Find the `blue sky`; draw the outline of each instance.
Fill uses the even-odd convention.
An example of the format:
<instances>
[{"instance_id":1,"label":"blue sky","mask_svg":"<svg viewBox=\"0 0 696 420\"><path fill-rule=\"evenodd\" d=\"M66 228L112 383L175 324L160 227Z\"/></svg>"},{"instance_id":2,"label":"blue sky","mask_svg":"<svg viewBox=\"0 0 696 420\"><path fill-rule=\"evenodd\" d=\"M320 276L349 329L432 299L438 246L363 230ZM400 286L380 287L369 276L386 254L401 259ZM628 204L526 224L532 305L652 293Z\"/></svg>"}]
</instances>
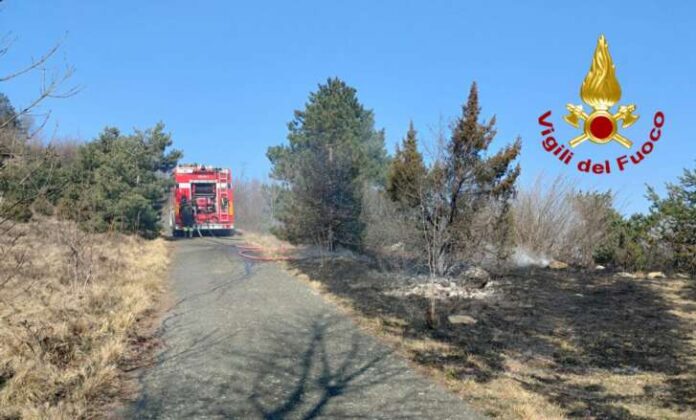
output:
<instances>
[{"instance_id":1,"label":"blue sky","mask_svg":"<svg viewBox=\"0 0 696 420\"><path fill-rule=\"evenodd\" d=\"M620 207L627 213L646 210L645 183L661 187L665 181L675 180L684 167L693 167L696 154L696 2L591 2L337 1L247 2L225 1L148 1L6 0L0 3L0 28L16 38L12 51L0 61L0 75L19 67L61 39L65 41L59 55L52 63L56 69L67 63L75 67L74 83L84 87L77 97L48 103L53 115L51 128L58 137L90 140L107 124L128 131L164 121L187 160L232 167L235 174L264 178L269 170L265 149L284 141L294 109L302 108L310 92L329 77L338 76L356 88L363 104L375 111L377 128L385 128L389 151L401 139L411 118L424 142L431 142L438 127L449 122L459 113L472 81L478 81L484 116L498 115L498 135L494 148L521 136L523 144L521 186L530 185L542 171L549 178L561 172L573 177L580 187L618 190ZM622 103L637 103L640 121L622 133L640 145L647 139L652 115L659 109L667 115L662 137L645 161L624 171L601 176L582 174L561 164L542 150L537 117L550 108L560 140L566 141L578 133L561 121L566 103L580 103L578 89L588 70L598 35L606 34L623 91ZM25 105L39 89L37 77L25 77L0 85L16 106ZM619 144L600 146L589 144L578 147L578 154L599 159L623 154Z\"/></svg>"}]
</instances>

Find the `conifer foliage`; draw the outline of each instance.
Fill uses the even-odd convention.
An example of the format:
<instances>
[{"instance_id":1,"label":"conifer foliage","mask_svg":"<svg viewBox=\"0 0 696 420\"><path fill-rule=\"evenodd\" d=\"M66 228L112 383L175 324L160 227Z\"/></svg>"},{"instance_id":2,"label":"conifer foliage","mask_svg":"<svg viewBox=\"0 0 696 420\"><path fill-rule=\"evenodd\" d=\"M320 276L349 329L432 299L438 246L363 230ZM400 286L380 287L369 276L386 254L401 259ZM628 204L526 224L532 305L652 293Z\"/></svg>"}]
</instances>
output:
<instances>
[{"instance_id":1,"label":"conifer foliage","mask_svg":"<svg viewBox=\"0 0 696 420\"><path fill-rule=\"evenodd\" d=\"M295 118L289 123L288 144L269 148L267 155L273 166L271 176L283 185L277 217L281 224L276 233L282 237L296 243L317 243L332 251L338 245L350 248L360 248L364 224L360 220L362 205L362 187L366 184L383 184L386 165L386 155L383 132L375 130L373 113L362 106L358 100L356 90L337 78L333 78L321 85L317 91L311 94L304 110L295 112Z\"/></svg>"},{"instance_id":2,"label":"conifer foliage","mask_svg":"<svg viewBox=\"0 0 696 420\"><path fill-rule=\"evenodd\" d=\"M458 258L470 255L473 247L487 247L485 237L505 237L506 221L509 210L509 202L515 192L515 183L520 171L520 165L511 166L521 151L520 138L490 156L486 153L496 134L495 116L488 123L480 121L480 109L477 85L473 82L467 102L453 128L444 156L435 163L430 175L430 186L424 199L423 212L426 240L429 245L429 263L431 270L439 274L445 274ZM490 214L484 226L496 228L491 232L474 232L475 221L481 218L483 211Z\"/></svg>"},{"instance_id":3,"label":"conifer foliage","mask_svg":"<svg viewBox=\"0 0 696 420\"><path fill-rule=\"evenodd\" d=\"M679 183L668 183L666 197L660 197L653 188L648 188L648 197L652 202L650 218L661 243L669 249L668 268L696 274L696 170L687 168L679 178Z\"/></svg>"},{"instance_id":4,"label":"conifer foliage","mask_svg":"<svg viewBox=\"0 0 696 420\"><path fill-rule=\"evenodd\" d=\"M106 128L97 139L80 147L75 163L70 167L67 176L69 181L68 186L59 201L59 209L62 216L79 221L87 229L97 231L115 230L128 233L136 233L149 238L159 235L162 208L171 184L167 175L177 163L181 156L181 152L170 148L172 141L170 134L165 132L163 123L159 123L154 128L142 131L138 130L132 135L123 135L117 128Z\"/></svg>"},{"instance_id":5,"label":"conifer foliage","mask_svg":"<svg viewBox=\"0 0 696 420\"><path fill-rule=\"evenodd\" d=\"M462 113L453 126L450 139L442 148L441 152L427 170L423 169L422 158L417 150L415 132L411 126L408 134L390 167L388 189L389 197L395 201L408 201L411 208L419 207L426 254L431 272L441 275L446 274L458 259L465 259L478 249L503 247L506 242L510 223L509 210L510 200L515 192L515 183L520 171L519 165L512 166L520 152L521 144L519 139L490 156L486 153L496 134L494 117L488 122L481 122L477 85L473 83L467 102L463 107Z\"/></svg>"},{"instance_id":6,"label":"conifer foliage","mask_svg":"<svg viewBox=\"0 0 696 420\"><path fill-rule=\"evenodd\" d=\"M406 136L402 141L401 148L397 145L395 155L390 165L387 180L387 192L391 200L408 206L412 208L420 205L421 190L426 172L426 168L424 164L422 154L418 151L417 140L417 133L411 121Z\"/></svg>"}]
</instances>

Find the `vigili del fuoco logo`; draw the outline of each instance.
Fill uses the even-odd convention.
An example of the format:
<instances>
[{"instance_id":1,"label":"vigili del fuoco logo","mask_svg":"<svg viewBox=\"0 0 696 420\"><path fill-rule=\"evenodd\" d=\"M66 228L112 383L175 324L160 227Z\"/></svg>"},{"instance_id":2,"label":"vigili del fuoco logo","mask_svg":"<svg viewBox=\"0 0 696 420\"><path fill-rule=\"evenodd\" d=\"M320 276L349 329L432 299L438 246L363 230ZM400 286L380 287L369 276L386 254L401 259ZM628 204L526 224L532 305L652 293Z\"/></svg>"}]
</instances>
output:
<instances>
[{"instance_id":1,"label":"vigili del fuoco logo","mask_svg":"<svg viewBox=\"0 0 696 420\"><path fill-rule=\"evenodd\" d=\"M598 174L611 174L615 167L620 172L643 161L653 150L660 137L665 118L663 112L658 111L654 114L650 131L646 133L647 140L634 150L634 142L622 131L632 126L639 120L639 115L635 114L637 108L635 104L619 104L617 109L611 110L621 99L622 91L615 74L615 66L610 55L606 39L603 34L598 40L590 69L580 88L580 98L589 108L587 110L583 105L567 104L566 108L569 113L563 117L564 121L581 132L568 141L568 146L557 140L554 125L551 120L552 110L547 111L539 117L538 121L541 127L542 147L565 165L574 165L579 172ZM595 161L589 156L593 145L605 145L614 142L627 149L614 159L605 159L601 161ZM581 149L584 157L575 158L575 152L580 156Z\"/></svg>"}]
</instances>

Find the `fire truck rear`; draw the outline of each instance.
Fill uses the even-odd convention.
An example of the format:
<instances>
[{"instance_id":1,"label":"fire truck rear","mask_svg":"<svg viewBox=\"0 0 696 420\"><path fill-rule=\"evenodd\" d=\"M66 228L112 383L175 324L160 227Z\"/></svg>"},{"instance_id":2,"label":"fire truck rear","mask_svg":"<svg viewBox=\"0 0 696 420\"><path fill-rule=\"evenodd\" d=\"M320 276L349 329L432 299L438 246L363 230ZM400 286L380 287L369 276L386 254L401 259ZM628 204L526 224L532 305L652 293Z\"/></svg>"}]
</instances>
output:
<instances>
[{"instance_id":1,"label":"fire truck rear","mask_svg":"<svg viewBox=\"0 0 696 420\"><path fill-rule=\"evenodd\" d=\"M216 235L231 235L234 230L234 219L233 190L231 184L231 171L227 169L215 168L210 166L196 165L179 165L173 171L174 187L172 191L172 213L170 219L173 236L180 236L184 228L181 217L180 210L181 202L184 197L192 205L194 216L194 230L203 233L207 232Z\"/></svg>"}]
</instances>

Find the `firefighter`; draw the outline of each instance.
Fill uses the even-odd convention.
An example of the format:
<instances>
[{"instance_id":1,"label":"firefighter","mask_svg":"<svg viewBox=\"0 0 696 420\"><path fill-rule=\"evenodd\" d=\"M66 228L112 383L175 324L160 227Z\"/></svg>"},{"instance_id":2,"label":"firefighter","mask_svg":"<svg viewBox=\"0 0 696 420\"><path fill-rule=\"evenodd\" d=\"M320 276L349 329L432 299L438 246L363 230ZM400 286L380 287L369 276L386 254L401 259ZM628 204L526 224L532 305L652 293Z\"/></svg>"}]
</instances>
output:
<instances>
[{"instance_id":1,"label":"firefighter","mask_svg":"<svg viewBox=\"0 0 696 420\"><path fill-rule=\"evenodd\" d=\"M193 232L194 218L194 214L193 209L186 197L182 197L180 207L181 220L183 225L184 235L186 237L192 238Z\"/></svg>"}]
</instances>

